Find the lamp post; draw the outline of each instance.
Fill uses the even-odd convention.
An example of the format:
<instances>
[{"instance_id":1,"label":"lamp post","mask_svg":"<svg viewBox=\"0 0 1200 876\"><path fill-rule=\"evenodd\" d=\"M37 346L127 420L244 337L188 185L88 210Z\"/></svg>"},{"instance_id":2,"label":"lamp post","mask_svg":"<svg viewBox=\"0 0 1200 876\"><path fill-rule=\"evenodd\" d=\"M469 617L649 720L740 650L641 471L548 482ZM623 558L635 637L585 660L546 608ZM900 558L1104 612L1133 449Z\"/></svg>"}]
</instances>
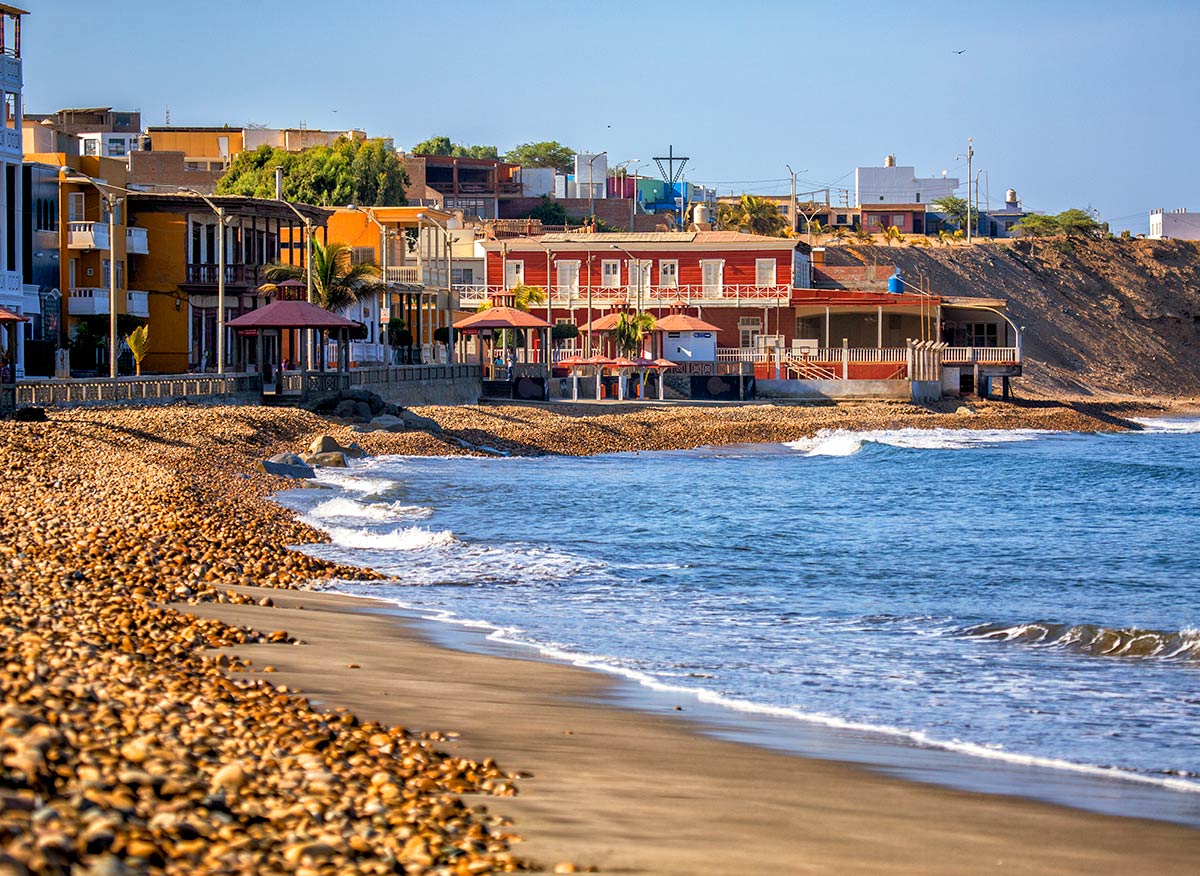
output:
<instances>
[{"instance_id":1,"label":"lamp post","mask_svg":"<svg viewBox=\"0 0 1200 876\"><path fill-rule=\"evenodd\" d=\"M449 228L425 213L419 213L418 222L427 221L436 227L442 230L445 236L444 249L446 257L447 323L448 332L447 337L447 364L454 365L453 290L452 276L453 264L453 245Z\"/></svg>"},{"instance_id":2,"label":"lamp post","mask_svg":"<svg viewBox=\"0 0 1200 876\"><path fill-rule=\"evenodd\" d=\"M109 306L110 316L109 335L110 379L115 380L118 376L117 353L117 289L115 247L116 235L116 210L125 198L117 195L117 191L129 193L127 189L99 181L68 166L64 165L59 168L60 174L68 180L86 182L93 186L104 199L108 206L109 244Z\"/></svg>"},{"instance_id":3,"label":"lamp post","mask_svg":"<svg viewBox=\"0 0 1200 876\"><path fill-rule=\"evenodd\" d=\"M635 303L636 312L641 313L641 293L642 285L640 273L640 261L625 249L616 244L610 244L610 248L619 252L626 256L629 261L629 266L627 269L629 283L633 284L633 269L636 265L639 269L639 274L638 283L635 292L636 296Z\"/></svg>"},{"instance_id":4,"label":"lamp post","mask_svg":"<svg viewBox=\"0 0 1200 876\"><path fill-rule=\"evenodd\" d=\"M607 155L607 151L605 150L590 157L588 164L589 170L589 213L594 222L594 199L593 166L594 161L599 157Z\"/></svg>"},{"instance_id":5,"label":"lamp post","mask_svg":"<svg viewBox=\"0 0 1200 876\"><path fill-rule=\"evenodd\" d=\"M791 182L790 209L789 220L794 231L796 230L797 220L797 212L798 208L796 186L797 172L792 170L790 165L785 164L789 173ZM806 168L799 172L807 172ZM810 246L811 244L811 234L810 236Z\"/></svg>"},{"instance_id":6,"label":"lamp post","mask_svg":"<svg viewBox=\"0 0 1200 876\"><path fill-rule=\"evenodd\" d=\"M372 207L359 207L353 204L349 204L346 209L353 212L362 212L380 231L380 266L383 277L383 289L379 294L379 305L381 314L385 301L390 311L389 280L388 276L389 244L389 230L375 217Z\"/></svg>"},{"instance_id":7,"label":"lamp post","mask_svg":"<svg viewBox=\"0 0 1200 876\"><path fill-rule=\"evenodd\" d=\"M226 357L225 342L226 329L225 284L226 265L225 252L225 230L227 221L223 207L216 204L201 192L190 188L179 188L180 193L188 193L202 199L216 214L218 227L217 246L218 287L217 298L217 373L222 376L225 372L225 361Z\"/></svg>"},{"instance_id":8,"label":"lamp post","mask_svg":"<svg viewBox=\"0 0 1200 876\"><path fill-rule=\"evenodd\" d=\"M966 240L969 245L972 239L971 204L971 185L973 150L973 137L968 137L968 149L966 154L968 166L967 181L968 185L967 212L967 225Z\"/></svg>"},{"instance_id":9,"label":"lamp post","mask_svg":"<svg viewBox=\"0 0 1200 876\"><path fill-rule=\"evenodd\" d=\"M306 299L309 303L313 303L312 267L312 224L310 219L304 215L290 202L281 199L277 201L287 207L301 220L305 228L306 252L305 272L306 278ZM307 354L307 370L315 370L315 355L316 351L310 335Z\"/></svg>"}]
</instances>

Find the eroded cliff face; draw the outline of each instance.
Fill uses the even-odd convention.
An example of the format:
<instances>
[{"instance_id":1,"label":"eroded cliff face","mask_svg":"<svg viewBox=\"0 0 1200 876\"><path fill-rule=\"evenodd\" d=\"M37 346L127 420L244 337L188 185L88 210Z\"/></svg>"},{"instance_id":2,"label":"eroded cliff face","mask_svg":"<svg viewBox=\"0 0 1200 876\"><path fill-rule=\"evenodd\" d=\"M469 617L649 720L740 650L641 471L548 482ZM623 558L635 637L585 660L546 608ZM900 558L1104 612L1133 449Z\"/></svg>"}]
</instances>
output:
<instances>
[{"instance_id":1,"label":"eroded cliff face","mask_svg":"<svg viewBox=\"0 0 1200 876\"><path fill-rule=\"evenodd\" d=\"M935 294L1005 298L1011 318L1024 329L1025 376L1016 385L1035 392L1200 396L1200 244L1179 241L1020 239L972 246L828 246L828 264L895 264L910 283L925 278Z\"/></svg>"}]
</instances>

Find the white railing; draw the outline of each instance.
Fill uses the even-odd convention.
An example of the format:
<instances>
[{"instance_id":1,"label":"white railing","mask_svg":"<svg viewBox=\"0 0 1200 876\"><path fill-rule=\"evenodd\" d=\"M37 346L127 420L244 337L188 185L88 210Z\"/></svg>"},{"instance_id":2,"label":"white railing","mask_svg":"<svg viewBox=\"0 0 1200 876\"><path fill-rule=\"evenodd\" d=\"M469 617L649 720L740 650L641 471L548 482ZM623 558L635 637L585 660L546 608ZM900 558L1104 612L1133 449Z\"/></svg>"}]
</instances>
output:
<instances>
[{"instance_id":1,"label":"white railing","mask_svg":"<svg viewBox=\"0 0 1200 876\"><path fill-rule=\"evenodd\" d=\"M146 228L126 227L126 250L127 254L149 254L147 231Z\"/></svg>"},{"instance_id":2,"label":"white railing","mask_svg":"<svg viewBox=\"0 0 1200 876\"><path fill-rule=\"evenodd\" d=\"M348 345L350 361L359 365L379 364L383 365L390 364L392 357L391 348L384 344L351 341ZM338 353L338 344L330 341L327 345L327 362L336 365Z\"/></svg>"},{"instance_id":3,"label":"white railing","mask_svg":"<svg viewBox=\"0 0 1200 876\"><path fill-rule=\"evenodd\" d=\"M76 221L68 223L68 247L72 249L95 249L106 250L110 249L107 223L97 222Z\"/></svg>"},{"instance_id":4,"label":"white railing","mask_svg":"<svg viewBox=\"0 0 1200 876\"><path fill-rule=\"evenodd\" d=\"M750 348L717 348L717 362L726 362L764 363L769 361L770 357L767 351Z\"/></svg>"},{"instance_id":5,"label":"white railing","mask_svg":"<svg viewBox=\"0 0 1200 876\"><path fill-rule=\"evenodd\" d=\"M104 288L83 287L70 289L68 303L68 313L72 316L83 316L109 314L110 310L109 305L109 290Z\"/></svg>"},{"instance_id":6,"label":"white railing","mask_svg":"<svg viewBox=\"0 0 1200 876\"><path fill-rule=\"evenodd\" d=\"M419 284L423 284L422 273L422 267L415 265L405 265L403 266L390 266L386 269L385 276L386 281L390 283Z\"/></svg>"},{"instance_id":7,"label":"white railing","mask_svg":"<svg viewBox=\"0 0 1200 876\"><path fill-rule=\"evenodd\" d=\"M642 286L631 285L590 287L571 284L551 286L548 291L551 304L557 306L586 306L589 301L594 305L639 304L643 307L706 305L773 304L786 305L790 299L792 288L785 285L734 285ZM461 309L469 309L506 292L506 286L477 284L465 285L455 284L452 288L458 293Z\"/></svg>"},{"instance_id":8,"label":"white railing","mask_svg":"<svg viewBox=\"0 0 1200 876\"><path fill-rule=\"evenodd\" d=\"M128 315L143 318L149 318L149 293L144 291L130 290L126 292L126 311Z\"/></svg>"},{"instance_id":9,"label":"white railing","mask_svg":"<svg viewBox=\"0 0 1200 876\"><path fill-rule=\"evenodd\" d=\"M880 348L833 347L829 348L811 348L807 350L795 350L791 353L797 358L807 358L813 361L824 362L843 362L843 353L846 353L845 361L859 363L877 363L898 364L907 362L907 348Z\"/></svg>"},{"instance_id":10,"label":"white railing","mask_svg":"<svg viewBox=\"0 0 1200 876\"><path fill-rule=\"evenodd\" d=\"M1020 347L946 347L943 351L942 358L943 364L1019 364L1021 360Z\"/></svg>"}]
</instances>

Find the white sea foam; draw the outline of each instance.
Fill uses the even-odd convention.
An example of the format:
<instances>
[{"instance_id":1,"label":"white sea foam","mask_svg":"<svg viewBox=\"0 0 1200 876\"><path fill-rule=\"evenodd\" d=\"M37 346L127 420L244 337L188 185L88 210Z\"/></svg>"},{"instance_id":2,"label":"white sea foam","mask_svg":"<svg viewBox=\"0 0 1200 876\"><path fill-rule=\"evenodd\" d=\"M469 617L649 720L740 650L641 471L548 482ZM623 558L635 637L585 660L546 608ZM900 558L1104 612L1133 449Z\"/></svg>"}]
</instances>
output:
<instances>
[{"instance_id":1,"label":"white sea foam","mask_svg":"<svg viewBox=\"0 0 1200 876\"><path fill-rule=\"evenodd\" d=\"M383 522L406 519L420 519L428 517L433 513L433 509L420 506L409 506L398 503L372 502L362 502L346 497L336 497L319 503L306 512L305 517L317 520L344 519L359 519L370 521Z\"/></svg>"},{"instance_id":2,"label":"white sea foam","mask_svg":"<svg viewBox=\"0 0 1200 876\"><path fill-rule=\"evenodd\" d=\"M435 610L394 600L398 607L418 613L429 620L475 629L488 630L487 640L533 649L546 658L566 662L578 667L618 675L654 691L692 698L699 702L753 715L796 720L840 730L847 730L900 740L923 747L943 750L1018 765L1066 771L1109 780L1127 781L1190 793L1200 793L1200 782L1189 778L1149 775L1113 768L1009 751L1001 747L956 739L938 739L925 732L890 725L859 722L794 708L754 702L700 687L683 686L660 680L660 673L653 674L617 665L611 657L582 654L519 638L521 630L511 627L501 627L483 620L462 618L447 610Z\"/></svg>"},{"instance_id":3,"label":"white sea foam","mask_svg":"<svg viewBox=\"0 0 1200 876\"><path fill-rule=\"evenodd\" d=\"M396 481L392 479L376 478L367 477L360 474L355 474L355 469L332 469L322 468L317 470L316 480L320 483L331 485L350 491L370 494L379 492L396 485Z\"/></svg>"},{"instance_id":4,"label":"white sea foam","mask_svg":"<svg viewBox=\"0 0 1200 876\"><path fill-rule=\"evenodd\" d=\"M1200 433L1200 417L1173 417L1169 418L1132 418L1133 422L1137 422L1143 426L1143 432L1153 434L1187 434Z\"/></svg>"},{"instance_id":5,"label":"white sea foam","mask_svg":"<svg viewBox=\"0 0 1200 876\"><path fill-rule=\"evenodd\" d=\"M346 548L379 551L413 551L456 544L457 540L451 531L447 530L436 531L414 526L396 528L385 532L381 532L337 526L324 525L321 527L329 536L334 545Z\"/></svg>"},{"instance_id":6,"label":"white sea foam","mask_svg":"<svg viewBox=\"0 0 1200 876\"><path fill-rule=\"evenodd\" d=\"M865 444L874 443L908 449L945 450L972 449L1006 443L1029 441L1050 433L1043 430L1027 429L1007 430L939 429L920 429L911 427L891 430L854 431L838 429L824 429L812 437L786 443L786 447L803 452L808 456L850 456L860 451Z\"/></svg>"}]
</instances>

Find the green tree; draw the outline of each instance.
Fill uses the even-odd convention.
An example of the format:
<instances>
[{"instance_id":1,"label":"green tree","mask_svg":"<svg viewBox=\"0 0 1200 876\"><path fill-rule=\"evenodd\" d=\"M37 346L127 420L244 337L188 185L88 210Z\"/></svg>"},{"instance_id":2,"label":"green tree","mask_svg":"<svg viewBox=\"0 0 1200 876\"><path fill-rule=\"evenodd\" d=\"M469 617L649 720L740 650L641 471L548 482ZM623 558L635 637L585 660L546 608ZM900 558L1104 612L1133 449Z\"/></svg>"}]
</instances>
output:
<instances>
[{"instance_id":1,"label":"green tree","mask_svg":"<svg viewBox=\"0 0 1200 876\"><path fill-rule=\"evenodd\" d=\"M314 303L330 311L339 311L375 293L380 285L379 268L369 263L352 263L350 247L343 243L333 242L325 244L313 240L312 257L312 284ZM278 284L290 279L305 280L305 270L299 266L276 263L265 268L264 277L266 281L259 290L270 295L276 293Z\"/></svg>"},{"instance_id":2,"label":"green tree","mask_svg":"<svg viewBox=\"0 0 1200 876\"><path fill-rule=\"evenodd\" d=\"M965 228L967 223L967 213L968 205L965 199L954 196L947 196L933 202L933 206L946 215L947 220L957 228Z\"/></svg>"},{"instance_id":3,"label":"green tree","mask_svg":"<svg viewBox=\"0 0 1200 876\"><path fill-rule=\"evenodd\" d=\"M515 147L504 155L505 161L533 168L553 168L566 174L571 171L576 151L554 140L534 143L524 143Z\"/></svg>"},{"instance_id":4,"label":"green tree","mask_svg":"<svg viewBox=\"0 0 1200 876\"><path fill-rule=\"evenodd\" d=\"M631 313L623 312L619 316L614 331L614 343L622 354L631 358L641 352L643 339L648 334L653 331L655 322L651 314L644 312Z\"/></svg>"},{"instance_id":5,"label":"green tree","mask_svg":"<svg viewBox=\"0 0 1200 876\"><path fill-rule=\"evenodd\" d=\"M742 195L737 202L720 204L718 208L718 223L727 230L737 230L755 234L778 237L789 236L788 221L779 211L774 203L752 195Z\"/></svg>"},{"instance_id":6,"label":"green tree","mask_svg":"<svg viewBox=\"0 0 1200 876\"><path fill-rule=\"evenodd\" d=\"M882 232L882 237L889 247L896 241L902 241L903 237L902 233L895 225L888 225L883 227Z\"/></svg>"},{"instance_id":7,"label":"green tree","mask_svg":"<svg viewBox=\"0 0 1200 876\"><path fill-rule=\"evenodd\" d=\"M1021 236L1036 237L1055 236L1063 232L1056 216L1037 214L1031 214L1024 217L1013 226L1013 230Z\"/></svg>"},{"instance_id":8,"label":"green tree","mask_svg":"<svg viewBox=\"0 0 1200 876\"><path fill-rule=\"evenodd\" d=\"M1055 218L1062 234L1072 237L1101 237L1105 229L1096 220L1092 214L1082 209L1073 208L1059 213Z\"/></svg>"},{"instance_id":9,"label":"green tree","mask_svg":"<svg viewBox=\"0 0 1200 876\"><path fill-rule=\"evenodd\" d=\"M406 204L405 189L409 180L398 156L381 140L355 141L342 137L331 146L314 147L297 152L289 152L266 145L239 153L216 185L216 193L265 198L275 198L274 174L277 166L284 168L283 194L287 200L324 206L339 206L352 203L368 206L401 206Z\"/></svg>"},{"instance_id":10,"label":"green tree","mask_svg":"<svg viewBox=\"0 0 1200 876\"><path fill-rule=\"evenodd\" d=\"M498 151L495 146L469 145L454 144L446 135L437 135L422 142L413 147L412 153L416 155L433 155L493 159L498 159Z\"/></svg>"},{"instance_id":11,"label":"green tree","mask_svg":"<svg viewBox=\"0 0 1200 876\"><path fill-rule=\"evenodd\" d=\"M528 212L528 218L540 220L543 225L568 225L568 216L564 207L556 201L552 201L549 197L544 195L540 204Z\"/></svg>"}]
</instances>

